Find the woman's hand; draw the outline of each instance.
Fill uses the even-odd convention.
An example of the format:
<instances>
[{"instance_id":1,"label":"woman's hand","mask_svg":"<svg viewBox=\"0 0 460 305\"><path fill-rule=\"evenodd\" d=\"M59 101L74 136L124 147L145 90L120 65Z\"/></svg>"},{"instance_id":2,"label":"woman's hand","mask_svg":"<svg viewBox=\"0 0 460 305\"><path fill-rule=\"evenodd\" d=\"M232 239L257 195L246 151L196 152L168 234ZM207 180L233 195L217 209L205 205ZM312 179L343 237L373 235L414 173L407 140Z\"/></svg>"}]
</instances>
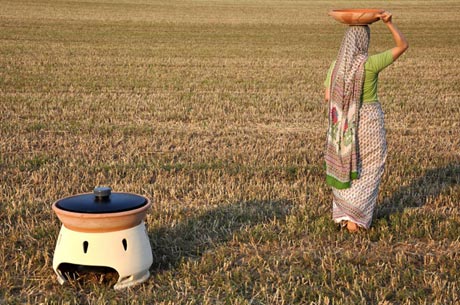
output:
<instances>
[{"instance_id":1,"label":"woman's hand","mask_svg":"<svg viewBox=\"0 0 460 305\"><path fill-rule=\"evenodd\" d=\"M326 88L325 93L324 100L327 104L329 102L330 98L330 89L328 88Z\"/></svg>"},{"instance_id":2,"label":"woman's hand","mask_svg":"<svg viewBox=\"0 0 460 305\"><path fill-rule=\"evenodd\" d=\"M379 15L380 19L385 23L389 23L390 22L391 24L392 20L392 14L390 12L386 11L384 12L383 13Z\"/></svg>"}]
</instances>

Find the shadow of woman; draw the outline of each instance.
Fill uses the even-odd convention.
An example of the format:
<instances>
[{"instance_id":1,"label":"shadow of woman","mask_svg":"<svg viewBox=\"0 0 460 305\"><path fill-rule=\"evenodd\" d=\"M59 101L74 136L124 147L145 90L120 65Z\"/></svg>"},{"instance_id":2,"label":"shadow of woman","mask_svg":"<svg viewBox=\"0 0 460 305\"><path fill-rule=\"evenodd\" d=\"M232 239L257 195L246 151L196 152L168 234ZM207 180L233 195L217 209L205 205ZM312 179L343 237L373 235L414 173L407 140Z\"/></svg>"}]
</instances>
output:
<instances>
[{"instance_id":1,"label":"shadow of woman","mask_svg":"<svg viewBox=\"0 0 460 305\"><path fill-rule=\"evenodd\" d=\"M438 196L446 189L454 185L460 184L460 163L453 163L441 168L432 169L425 172L423 176L413 181L410 185L401 187L390 197L383 199L383 202L377 207L375 217L376 219L383 218L387 218L392 214L402 213L406 208L415 208L424 206L429 198Z\"/></svg>"},{"instance_id":2,"label":"shadow of woman","mask_svg":"<svg viewBox=\"0 0 460 305\"><path fill-rule=\"evenodd\" d=\"M206 211L200 215L188 218L173 227L167 226L161 227L149 232L150 239L153 253L153 263L151 269L156 272L176 267L183 259L195 259L201 257L204 252L232 239L235 232L240 231L247 227L252 227L258 224L267 222L275 218L283 218L288 212L291 202L287 200L280 200L278 201L255 201L241 202L216 208Z\"/></svg>"}]
</instances>

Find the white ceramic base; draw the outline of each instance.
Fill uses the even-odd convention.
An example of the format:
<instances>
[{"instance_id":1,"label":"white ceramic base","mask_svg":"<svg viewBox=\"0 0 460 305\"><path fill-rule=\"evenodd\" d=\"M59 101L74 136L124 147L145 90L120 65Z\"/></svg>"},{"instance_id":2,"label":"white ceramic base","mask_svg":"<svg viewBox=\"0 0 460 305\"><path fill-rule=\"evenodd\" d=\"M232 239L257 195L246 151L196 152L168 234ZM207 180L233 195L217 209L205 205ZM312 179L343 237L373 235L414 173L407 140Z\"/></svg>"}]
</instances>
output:
<instances>
[{"instance_id":1,"label":"white ceramic base","mask_svg":"<svg viewBox=\"0 0 460 305\"><path fill-rule=\"evenodd\" d=\"M57 242L53 259L53 268L57 275L58 283L63 284L66 280L59 267L63 263L85 266L89 266L110 267L117 271L119 277L114 289L122 289L145 281L150 277L149 269L153 261L152 251L144 222L132 228L119 231L96 233L91 233L77 232L69 229L62 225Z\"/></svg>"}]
</instances>

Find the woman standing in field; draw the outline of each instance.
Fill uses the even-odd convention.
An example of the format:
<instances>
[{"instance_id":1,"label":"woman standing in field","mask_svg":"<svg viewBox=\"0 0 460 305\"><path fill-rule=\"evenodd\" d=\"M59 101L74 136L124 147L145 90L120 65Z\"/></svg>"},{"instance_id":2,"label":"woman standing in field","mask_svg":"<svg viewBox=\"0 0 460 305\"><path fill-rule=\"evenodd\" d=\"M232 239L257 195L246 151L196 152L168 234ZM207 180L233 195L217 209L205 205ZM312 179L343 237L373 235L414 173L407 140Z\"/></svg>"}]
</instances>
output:
<instances>
[{"instance_id":1,"label":"woman standing in field","mask_svg":"<svg viewBox=\"0 0 460 305\"><path fill-rule=\"evenodd\" d=\"M325 157L326 165L327 183L332 187L333 195L333 217L334 221L343 225L351 232L357 231L359 227L368 229L372 221L373 213L377 198L379 185L383 174L386 156L386 144L383 112L377 96L378 73L394 62L408 47L408 43L403 35L392 22L392 15L388 12L383 12L380 17L390 31L396 44L395 47L379 54L368 56L368 51L370 36L370 30L368 26L351 26L347 29L341 45L337 60L331 64L325 83L326 88L325 99L329 104L329 124Z\"/></svg>"}]
</instances>

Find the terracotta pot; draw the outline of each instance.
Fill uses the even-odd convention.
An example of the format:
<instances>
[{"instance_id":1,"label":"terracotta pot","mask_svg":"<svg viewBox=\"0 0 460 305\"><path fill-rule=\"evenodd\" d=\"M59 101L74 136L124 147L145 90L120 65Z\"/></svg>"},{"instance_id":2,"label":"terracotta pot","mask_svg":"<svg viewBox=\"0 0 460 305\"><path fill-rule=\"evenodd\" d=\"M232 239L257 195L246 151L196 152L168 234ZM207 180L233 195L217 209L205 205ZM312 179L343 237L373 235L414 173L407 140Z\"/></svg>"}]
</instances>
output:
<instances>
[{"instance_id":1,"label":"terracotta pot","mask_svg":"<svg viewBox=\"0 0 460 305\"><path fill-rule=\"evenodd\" d=\"M336 20L342 23L350 25L366 25L374 23L380 19L380 15L385 11L381 9L341 9L339 10L331 10L328 14Z\"/></svg>"},{"instance_id":2,"label":"terracotta pot","mask_svg":"<svg viewBox=\"0 0 460 305\"><path fill-rule=\"evenodd\" d=\"M59 200L53 203L52 208L65 227L72 230L80 232L107 232L123 230L137 226L145 219L147 212L151 205L150 200L145 197L128 193L114 193L110 195L109 191L109 195L112 199L112 207L110 199L99 199L108 197L99 197L91 193L80 194ZM127 198L133 198L138 201L130 204L128 199L127 205L123 207L123 202ZM91 203L91 197L95 199ZM67 204L71 201L72 205Z\"/></svg>"}]
</instances>

